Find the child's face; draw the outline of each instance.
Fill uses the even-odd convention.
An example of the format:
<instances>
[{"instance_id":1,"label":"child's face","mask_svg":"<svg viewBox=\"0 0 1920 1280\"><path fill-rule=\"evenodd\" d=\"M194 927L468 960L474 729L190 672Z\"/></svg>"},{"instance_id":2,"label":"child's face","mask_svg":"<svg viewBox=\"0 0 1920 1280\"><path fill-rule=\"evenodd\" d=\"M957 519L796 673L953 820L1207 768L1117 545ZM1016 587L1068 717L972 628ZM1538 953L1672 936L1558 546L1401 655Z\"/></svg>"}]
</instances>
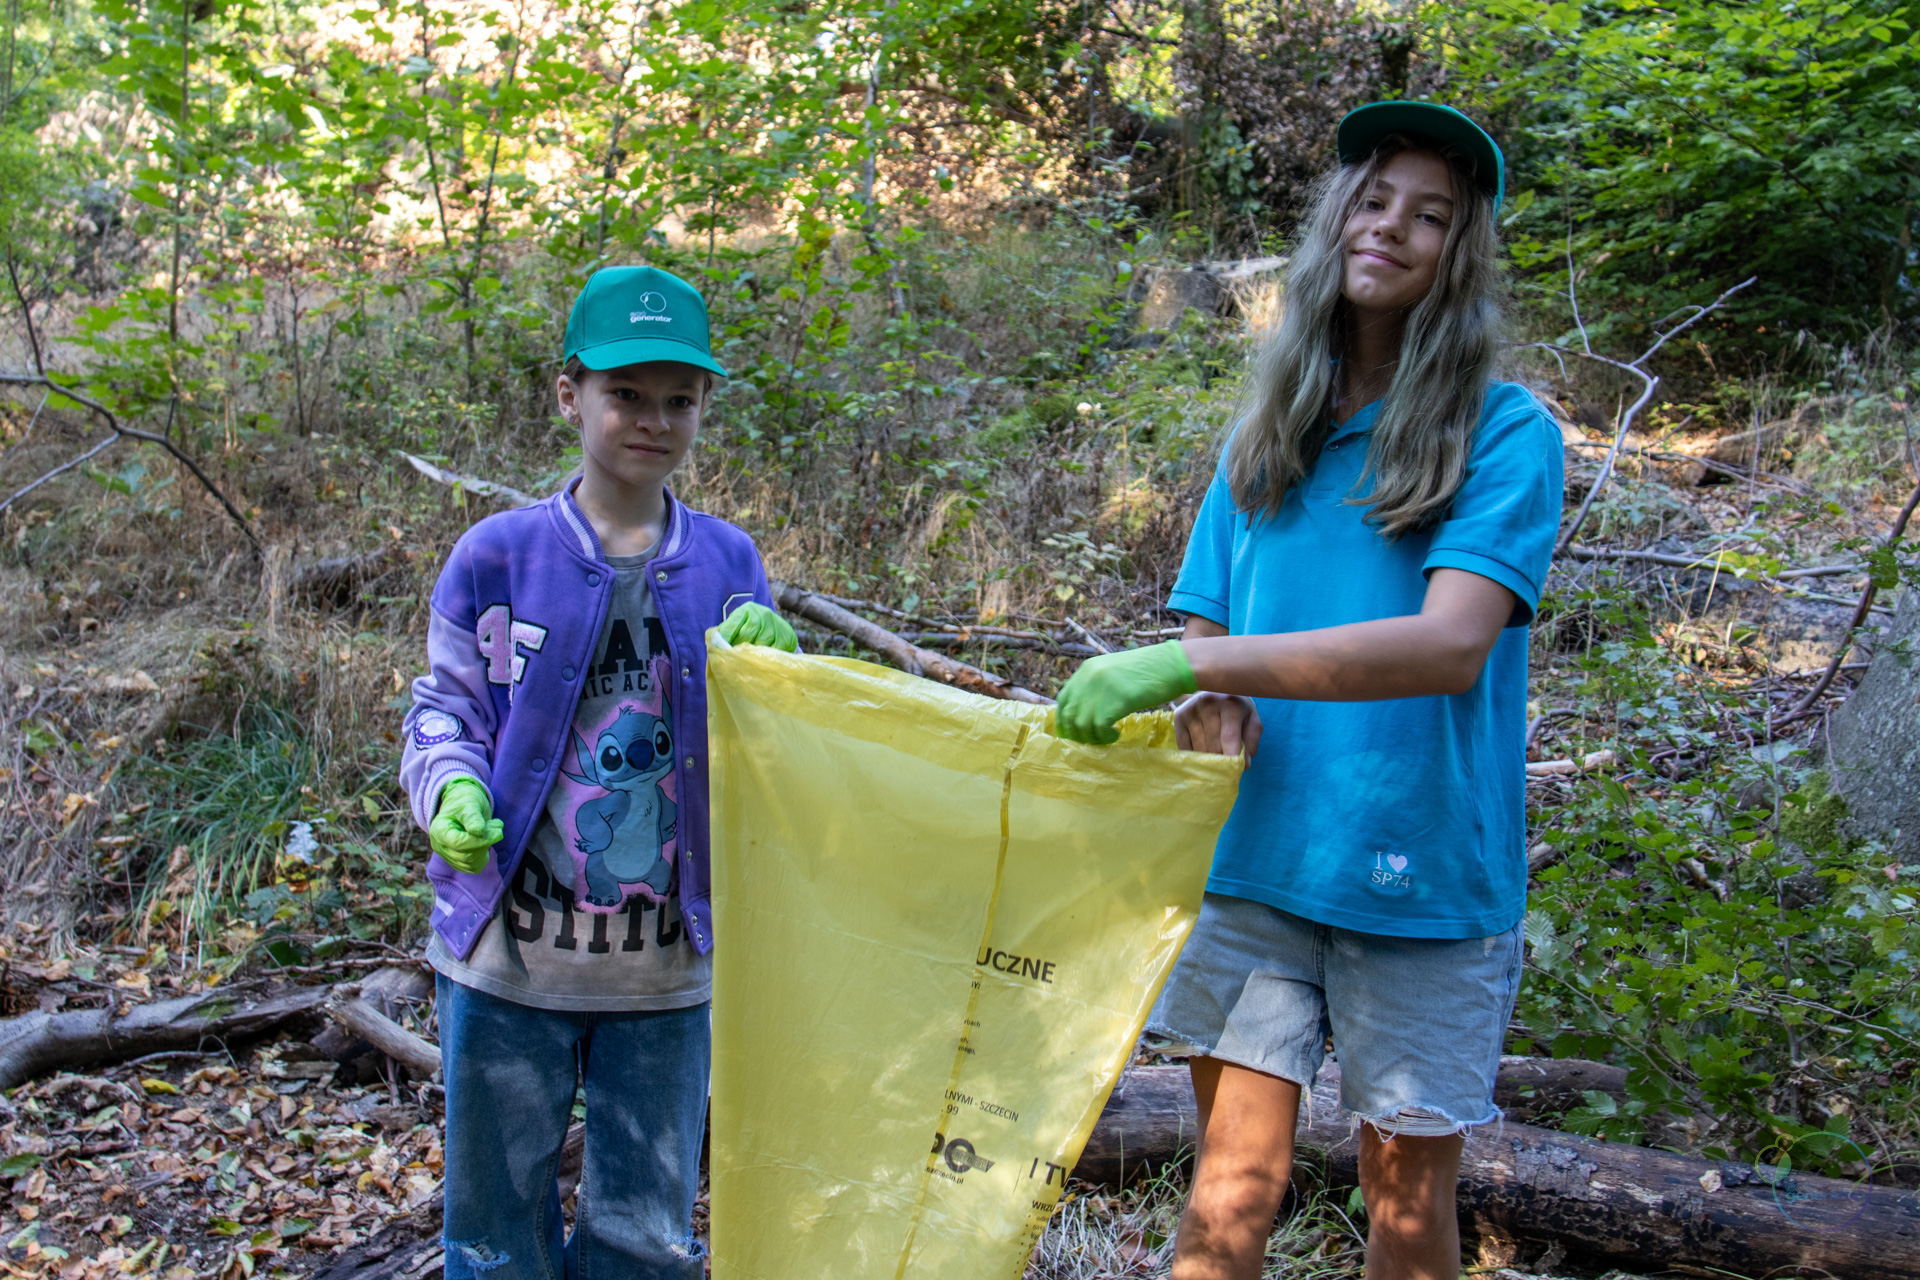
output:
<instances>
[{"instance_id":1,"label":"child's face","mask_svg":"<svg viewBox=\"0 0 1920 1280\"><path fill-rule=\"evenodd\" d=\"M1402 151L1389 158L1347 221L1343 243L1345 251L1343 294L1359 310L1376 314L1402 311L1420 302L1436 280L1454 210L1452 171L1439 155L1425 151Z\"/></svg>"},{"instance_id":2,"label":"child's face","mask_svg":"<svg viewBox=\"0 0 1920 1280\"><path fill-rule=\"evenodd\" d=\"M650 362L601 371L587 371L577 383L563 374L558 380L557 392L562 414L581 428L584 465L624 486L644 488L661 485L684 458L697 436L710 384L710 375L694 366L673 362Z\"/></svg>"}]
</instances>

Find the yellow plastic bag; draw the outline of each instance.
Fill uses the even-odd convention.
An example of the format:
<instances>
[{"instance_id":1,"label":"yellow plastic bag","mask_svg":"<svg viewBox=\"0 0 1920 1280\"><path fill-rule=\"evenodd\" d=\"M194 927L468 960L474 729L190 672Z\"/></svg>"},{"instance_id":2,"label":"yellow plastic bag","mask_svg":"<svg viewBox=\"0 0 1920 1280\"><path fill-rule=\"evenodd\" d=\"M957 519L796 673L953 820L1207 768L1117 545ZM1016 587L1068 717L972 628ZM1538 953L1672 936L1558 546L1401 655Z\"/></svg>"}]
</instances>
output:
<instances>
[{"instance_id":1,"label":"yellow plastic bag","mask_svg":"<svg viewBox=\"0 0 1920 1280\"><path fill-rule=\"evenodd\" d=\"M1047 734L1048 709L978 697L871 664L728 645L711 635L708 668L715 932L711 1236L716 1280L1017 1280L1196 917L1214 844L1238 787L1238 760L1173 750L1170 716L1130 717L1115 747L1082 747Z\"/></svg>"}]
</instances>

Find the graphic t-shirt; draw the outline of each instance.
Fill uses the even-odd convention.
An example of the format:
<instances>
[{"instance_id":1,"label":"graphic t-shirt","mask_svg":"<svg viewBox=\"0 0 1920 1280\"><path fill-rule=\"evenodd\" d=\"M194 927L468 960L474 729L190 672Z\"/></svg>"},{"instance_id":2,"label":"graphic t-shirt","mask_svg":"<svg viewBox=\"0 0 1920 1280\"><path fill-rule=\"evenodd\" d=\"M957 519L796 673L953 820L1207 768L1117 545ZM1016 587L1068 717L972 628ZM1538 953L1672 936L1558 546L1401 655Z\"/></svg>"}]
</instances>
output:
<instances>
[{"instance_id":1,"label":"graphic t-shirt","mask_svg":"<svg viewBox=\"0 0 1920 1280\"><path fill-rule=\"evenodd\" d=\"M626 1011L680 1008L704 1002L711 993L711 959L698 954L686 936L677 901L677 809L673 770L670 659L647 579L653 550L635 556L606 557L617 578L607 615L574 717L572 736L545 811L495 916L486 926L466 961L457 960L436 934L428 951L434 968L464 985L529 1006L576 1011Z\"/></svg>"}]
</instances>

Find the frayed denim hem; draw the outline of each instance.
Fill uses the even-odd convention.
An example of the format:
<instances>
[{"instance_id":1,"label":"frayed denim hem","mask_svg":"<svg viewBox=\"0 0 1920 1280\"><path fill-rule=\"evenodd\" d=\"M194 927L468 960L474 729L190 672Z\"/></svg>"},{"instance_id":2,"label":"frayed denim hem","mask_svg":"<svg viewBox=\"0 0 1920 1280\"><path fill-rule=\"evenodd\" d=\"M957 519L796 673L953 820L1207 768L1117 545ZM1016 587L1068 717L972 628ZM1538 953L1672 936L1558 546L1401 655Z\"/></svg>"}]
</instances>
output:
<instances>
[{"instance_id":1,"label":"frayed denim hem","mask_svg":"<svg viewBox=\"0 0 1920 1280\"><path fill-rule=\"evenodd\" d=\"M1504 1111L1495 1106L1487 1116L1477 1120L1458 1120L1439 1109L1420 1106L1406 1106L1378 1115L1354 1114L1352 1124L1355 1133L1362 1124L1371 1126L1383 1142L1389 1142L1401 1135L1412 1137L1444 1137L1467 1134L1473 1129L1489 1124L1497 1125L1496 1136L1504 1132Z\"/></svg>"}]
</instances>

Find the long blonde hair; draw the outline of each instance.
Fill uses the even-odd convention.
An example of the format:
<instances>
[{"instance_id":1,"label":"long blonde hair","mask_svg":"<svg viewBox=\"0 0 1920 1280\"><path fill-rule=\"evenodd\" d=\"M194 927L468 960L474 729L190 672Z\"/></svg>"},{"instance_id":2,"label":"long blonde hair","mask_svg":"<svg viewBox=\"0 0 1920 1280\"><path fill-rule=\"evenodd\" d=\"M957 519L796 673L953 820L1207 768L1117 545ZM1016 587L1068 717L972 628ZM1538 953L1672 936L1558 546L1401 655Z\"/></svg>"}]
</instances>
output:
<instances>
[{"instance_id":1,"label":"long blonde hair","mask_svg":"<svg viewBox=\"0 0 1920 1280\"><path fill-rule=\"evenodd\" d=\"M1439 520L1464 476L1470 447L1494 365L1499 325L1497 246L1491 199L1474 183L1466 155L1438 149L1453 176L1454 208L1435 282L1408 317L1395 373L1375 423L1361 488L1370 477L1372 491L1345 501L1370 508L1366 516L1387 538L1396 538ZM1367 161L1343 165L1318 183L1298 246L1286 273L1283 320L1256 356L1227 456L1227 477L1235 503L1242 512L1276 515L1289 491L1309 473L1331 431L1337 370L1350 305L1342 295L1346 222L1387 160L1400 151L1433 149L1402 135L1390 135Z\"/></svg>"}]
</instances>

